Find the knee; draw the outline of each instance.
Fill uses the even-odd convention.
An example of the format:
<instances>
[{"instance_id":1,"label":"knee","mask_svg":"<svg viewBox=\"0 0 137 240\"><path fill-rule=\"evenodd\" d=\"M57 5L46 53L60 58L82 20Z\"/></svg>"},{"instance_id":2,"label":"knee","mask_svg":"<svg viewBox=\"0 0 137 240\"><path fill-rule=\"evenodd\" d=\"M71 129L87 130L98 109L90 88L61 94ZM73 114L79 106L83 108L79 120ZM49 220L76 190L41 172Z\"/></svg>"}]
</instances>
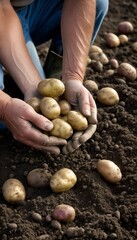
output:
<instances>
[{"instance_id":1,"label":"knee","mask_svg":"<svg viewBox=\"0 0 137 240\"><path fill-rule=\"evenodd\" d=\"M99 13L104 16L107 14L109 5L109 0L96 0L96 7L97 13Z\"/></svg>"}]
</instances>

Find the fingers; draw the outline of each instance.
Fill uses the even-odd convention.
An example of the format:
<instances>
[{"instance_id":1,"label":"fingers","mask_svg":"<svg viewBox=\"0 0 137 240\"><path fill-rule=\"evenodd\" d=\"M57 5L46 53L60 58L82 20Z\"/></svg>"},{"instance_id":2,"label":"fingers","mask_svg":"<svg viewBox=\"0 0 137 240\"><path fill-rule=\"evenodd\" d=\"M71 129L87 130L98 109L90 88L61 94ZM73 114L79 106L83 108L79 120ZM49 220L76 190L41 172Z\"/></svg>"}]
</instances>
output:
<instances>
[{"instance_id":1,"label":"fingers","mask_svg":"<svg viewBox=\"0 0 137 240\"><path fill-rule=\"evenodd\" d=\"M53 126L52 122L42 115L35 112L33 108L30 107L29 111L26 113L28 113L28 117L27 115L29 121L33 123L33 125L37 126L38 128L46 131L50 131L53 127Z\"/></svg>"},{"instance_id":2,"label":"fingers","mask_svg":"<svg viewBox=\"0 0 137 240\"><path fill-rule=\"evenodd\" d=\"M84 88L83 91L81 91L78 95L78 97L79 101L78 99L80 109L83 115L88 116L90 116L90 106L89 95L88 91L84 91Z\"/></svg>"},{"instance_id":3,"label":"fingers","mask_svg":"<svg viewBox=\"0 0 137 240\"><path fill-rule=\"evenodd\" d=\"M85 131L83 135L81 137L80 135L79 141L81 144L86 142L86 141L92 137L96 130L97 126L98 125L93 125L91 123Z\"/></svg>"}]
</instances>

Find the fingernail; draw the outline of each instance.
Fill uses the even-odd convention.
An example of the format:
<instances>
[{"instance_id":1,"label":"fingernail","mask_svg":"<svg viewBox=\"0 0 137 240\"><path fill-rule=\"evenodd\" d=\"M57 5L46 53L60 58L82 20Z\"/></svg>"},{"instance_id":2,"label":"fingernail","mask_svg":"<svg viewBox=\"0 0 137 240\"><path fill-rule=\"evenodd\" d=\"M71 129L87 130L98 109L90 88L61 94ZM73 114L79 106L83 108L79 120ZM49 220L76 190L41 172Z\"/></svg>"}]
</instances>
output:
<instances>
[{"instance_id":1,"label":"fingernail","mask_svg":"<svg viewBox=\"0 0 137 240\"><path fill-rule=\"evenodd\" d=\"M91 116L92 120L91 120L93 124L96 124L97 122L97 112L95 108L91 108Z\"/></svg>"},{"instance_id":2,"label":"fingernail","mask_svg":"<svg viewBox=\"0 0 137 240\"><path fill-rule=\"evenodd\" d=\"M50 122L48 122L47 124L46 122L45 130L49 131L52 130L53 126L54 125Z\"/></svg>"},{"instance_id":3,"label":"fingernail","mask_svg":"<svg viewBox=\"0 0 137 240\"><path fill-rule=\"evenodd\" d=\"M91 114L90 110L87 109L84 111L86 116L90 116Z\"/></svg>"}]
</instances>

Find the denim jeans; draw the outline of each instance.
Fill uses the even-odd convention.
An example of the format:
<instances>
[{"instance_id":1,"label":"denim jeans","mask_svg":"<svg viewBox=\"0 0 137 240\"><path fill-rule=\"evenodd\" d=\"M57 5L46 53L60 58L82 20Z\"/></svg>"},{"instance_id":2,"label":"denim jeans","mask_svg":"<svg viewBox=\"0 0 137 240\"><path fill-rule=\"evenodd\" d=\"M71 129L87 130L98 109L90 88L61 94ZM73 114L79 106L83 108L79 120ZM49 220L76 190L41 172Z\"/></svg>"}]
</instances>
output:
<instances>
[{"instance_id":1,"label":"denim jeans","mask_svg":"<svg viewBox=\"0 0 137 240\"><path fill-rule=\"evenodd\" d=\"M62 49L62 45L60 29L61 11L62 13L63 0L34 0L34 2L28 6L25 7L18 11L17 10L17 14L21 22L25 40L26 42L26 46L28 50L34 64L38 70L43 80L44 78L45 80L45 76L40 60L35 46L37 46L51 40L58 54ZM94 30L93 35L91 41L91 45L94 42L101 25L102 22L108 10L108 0L96 0L96 16ZM0 65L0 89L4 89L3 74L2 65Z\"/></svg>"}]
</instances>

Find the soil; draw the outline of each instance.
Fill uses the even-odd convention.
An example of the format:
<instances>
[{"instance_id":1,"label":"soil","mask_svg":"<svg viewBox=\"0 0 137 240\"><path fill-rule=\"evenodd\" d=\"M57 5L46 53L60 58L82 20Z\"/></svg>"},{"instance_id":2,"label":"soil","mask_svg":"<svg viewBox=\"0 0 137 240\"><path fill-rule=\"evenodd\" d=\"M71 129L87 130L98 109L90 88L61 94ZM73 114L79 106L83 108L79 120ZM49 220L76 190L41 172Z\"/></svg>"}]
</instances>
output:
<instances>
[{"instance_id":1,"label":"soil","mask_svg":"<svg viewBox=\"0 0 137 240\"><path fill-rule=\"evenodd\" d=\"M119 103L110 107L104 106L97 101L95 93L94 95L98 109L98 125L97 130L93 137L73 153L66 156L61 154L57 157L32 149L21 144L14 140L9 131L0 134L0 184L1 188L6 179L14 177L20 180L25 186L27 196L25 201L19 205L8 204L4 199L1 190L0 195L0 240L24 240L45 239L50 240L61 239L65 240L71 238L84 240L93 239L103 240L107 239L132 240L137 239L137 93L137 80L131 81L117 75L117 73L109 77L106 76L106 70L111 69L109 64L104 67L102 72L98 72L91 70L87 72L86 78L95 80L100 88L107 86L112 87L118 92L120 99ZM137 68L137 58L131 47L132 43L136 41L137 31L137 12L136 14L137 5L136 0L128 1L110 1L109 11L104 21L95 43L103 49L109 59L116 58L119 63L124 62L128 62ZM65 167L72 169L75 173L78 180L75 186L71 189L62 193L53 193L50 187L36 189L29 186L26 177L29 171L38 167L42 168L46 168L53 174L58 170ZM129 39L128 43L115 48L111 48L107 46L104 40L104 34L109 31L119 35L117 28L118 23L124 20L130 21L134 26L134 32L128 35ZM100 176L96 169L96 162L101 159L107 159L111 160L118 165L121 170L123 176L121 181L117 184L113 184L108 182ZM74 207L76 211L76 218L71 223L54 223L46 220L46 216L52 212L56 205L61 203L68 204ZM43 45L40 52L41 59L46 51ZM66 231L73 226L72 237ZM37 219L32 213L38 213Z\"/></svg>"}]
</instances>

